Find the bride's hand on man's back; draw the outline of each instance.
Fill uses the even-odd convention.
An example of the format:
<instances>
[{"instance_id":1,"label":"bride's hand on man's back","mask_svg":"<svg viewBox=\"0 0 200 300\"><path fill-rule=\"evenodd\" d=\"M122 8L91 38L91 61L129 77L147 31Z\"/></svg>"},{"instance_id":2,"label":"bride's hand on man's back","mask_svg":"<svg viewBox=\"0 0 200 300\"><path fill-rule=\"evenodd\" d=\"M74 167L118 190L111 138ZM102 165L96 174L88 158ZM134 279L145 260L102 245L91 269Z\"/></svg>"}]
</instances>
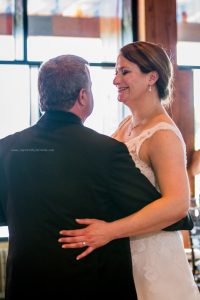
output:
<instances>
[{"instance_id":1,"label":"bride's hand on man's back","mask_svg":"<svg viewBox=\"0 0 200 300\"><path fill-rule=\"evenodd\" d=\"M109 223L101 220L93 219L76 219L76 222L83 225L87 225L85 228L72 230L62 230L59 232L62 237L57 241L62 244L62 248L87 248L79 255L78 255L76 259L78 260L85 257L95 250L96 249L106 244L112 240L111 234L109 232Z\"/></svg>"}]
</instances>

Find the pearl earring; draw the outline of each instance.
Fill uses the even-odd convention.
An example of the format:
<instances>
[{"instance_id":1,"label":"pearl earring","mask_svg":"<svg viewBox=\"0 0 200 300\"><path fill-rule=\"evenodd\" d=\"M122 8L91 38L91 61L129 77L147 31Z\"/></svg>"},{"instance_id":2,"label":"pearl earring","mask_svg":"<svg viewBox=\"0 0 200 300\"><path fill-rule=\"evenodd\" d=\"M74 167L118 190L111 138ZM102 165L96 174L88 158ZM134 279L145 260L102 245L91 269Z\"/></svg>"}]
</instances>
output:
<instances>
[{"instance_id":1,"label":"pearl earring","mask_svg":"<svg viewBox=\"0 0 200 300\"><path fill-rule=\"evenodd\" d=\"M149 85L148 90L150 93L152 91L152 87L153 86Z\"/></svg>"}]
</instances>

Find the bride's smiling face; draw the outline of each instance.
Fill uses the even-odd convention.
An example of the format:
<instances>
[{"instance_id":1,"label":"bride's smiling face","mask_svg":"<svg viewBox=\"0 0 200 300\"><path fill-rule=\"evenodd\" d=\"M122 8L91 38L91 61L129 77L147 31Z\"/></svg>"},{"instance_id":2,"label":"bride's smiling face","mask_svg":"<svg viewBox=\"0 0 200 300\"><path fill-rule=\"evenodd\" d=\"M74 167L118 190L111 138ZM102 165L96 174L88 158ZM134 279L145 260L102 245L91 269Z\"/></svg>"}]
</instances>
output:
<instances>
[{"instance_id":1,"label":"bride's smiling face","mask_svg":"<svg viewBox=\"0 0 200 300\"><path fill-rule=\"evenodd\" d=\"M124 57L120 54L118 57L116 65L116 74L114 78L113 83L117 88L118 90L118 100L128 106L130 106L132 101L136 101L140 99L144 96L144 94L148 92L149 78L149 72L148 74L141 72L140 68L135 64L131 62Z\"/></svg>"}]
</instances>

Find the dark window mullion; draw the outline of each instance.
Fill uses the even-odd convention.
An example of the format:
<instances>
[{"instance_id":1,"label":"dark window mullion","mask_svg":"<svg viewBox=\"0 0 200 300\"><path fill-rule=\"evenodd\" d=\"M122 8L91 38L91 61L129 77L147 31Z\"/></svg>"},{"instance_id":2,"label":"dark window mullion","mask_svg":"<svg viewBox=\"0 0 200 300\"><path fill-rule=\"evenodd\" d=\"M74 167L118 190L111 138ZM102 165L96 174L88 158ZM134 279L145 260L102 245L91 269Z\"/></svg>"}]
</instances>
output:
<instances>
[{"instance_id":1,"label":"dark window mullion","mask_svg":"<svg viewBox=\"0 0 200 300\"><path fill-rule=\"evenodd\" d=\"M22 61L27 61L27 24L27 0L15 0L15 5L14 24L14 28L15 48L15 60Z\"/></svg>"},{"instance_id":2,"label":"dark window mullion","mask_svg":"<svg viewBox=\"0 0 200 300\"><path fill-rule=\"evenodd\" d=\"M28 29L28 22L27 7L27 1L29 0L23 0L23 21L24 37L23 41L24 55L24 60L27 61L27 45Z\"/></svg>"},{"instance_id":3,"label":"dark window mullion","mask_svg":"<svg viewBox=\"0 0 200 300\"><path fill-rule=\"evenodd\" d=\"M14 23L14 30L15 48L15 60L22 60L24 59L23 54L23 17L22 19L23 13L23 5L22 0L15 0L15 4Z\"/></svg>"},{"instance_id":4,"label":"dark window mullion","mask_svg":"<svg viewBox=\"0 0 200 300\"><path fill-rule=\"evenodd\" d=\"M132 42L136 40L137 40L137 1L135 0L123 0L122 13L122 45L124 45Z\"/></svg>"}]
</instances>

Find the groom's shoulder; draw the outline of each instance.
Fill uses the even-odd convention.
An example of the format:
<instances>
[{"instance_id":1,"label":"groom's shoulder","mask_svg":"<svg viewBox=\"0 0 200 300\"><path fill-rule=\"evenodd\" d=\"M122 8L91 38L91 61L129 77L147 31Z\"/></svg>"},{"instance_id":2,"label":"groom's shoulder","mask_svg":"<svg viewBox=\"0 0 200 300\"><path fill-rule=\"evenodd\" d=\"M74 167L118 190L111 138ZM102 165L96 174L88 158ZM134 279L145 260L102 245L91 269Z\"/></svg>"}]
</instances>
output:
<instances>
[{"instance_id":1,"label":"groom's shoulder","mask_svg":"<svg viewBox=\"0 0 200 300\"><path fill-rule=\"evenodd\" d=\"M99 144L99 146L104 147L111 147L118 148L127 149L126 145L124 143L120 142L113 138L105 134L100 133L92 129L85 127L85 132L87 136L89 141L92 143Z\"/></svg>"}]
</instances>

